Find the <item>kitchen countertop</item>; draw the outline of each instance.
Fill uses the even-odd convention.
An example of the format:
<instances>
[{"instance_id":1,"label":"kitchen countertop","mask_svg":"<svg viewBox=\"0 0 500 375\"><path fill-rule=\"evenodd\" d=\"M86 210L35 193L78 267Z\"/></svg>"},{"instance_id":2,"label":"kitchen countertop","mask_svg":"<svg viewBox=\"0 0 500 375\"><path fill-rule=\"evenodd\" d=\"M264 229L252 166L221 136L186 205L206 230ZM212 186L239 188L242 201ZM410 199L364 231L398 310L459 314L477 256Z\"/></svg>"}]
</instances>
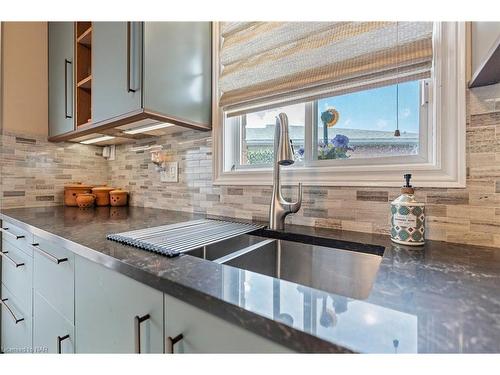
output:
<instances>
[{"instance_id":1,"label":"kitchen countertop","mask_svg":"<svg viewBox=\"0 0 500 375\"><path fill-rule=\"evenodd\" d=\"M377 245L385 248L374 283L366 299L360 300L325 292L290 282L185 255L175 258L170 258L117 243L106 239L107 234L190 220L206 216L189 213L137 207L110 208L103 207L92 210L64 207L2 209L0 218L9 220L41 237L55 241L77 254L115 270L276 342L300 352L442 353L483 352L500 352L500 249L432 241L428 241L422 249L393 244L387 236L287 225L285 233L273 233L278 237L289 239L297 235L313 235L337 241L340 247L353 246L345 241Z\"/></svg>"}]
</instances>

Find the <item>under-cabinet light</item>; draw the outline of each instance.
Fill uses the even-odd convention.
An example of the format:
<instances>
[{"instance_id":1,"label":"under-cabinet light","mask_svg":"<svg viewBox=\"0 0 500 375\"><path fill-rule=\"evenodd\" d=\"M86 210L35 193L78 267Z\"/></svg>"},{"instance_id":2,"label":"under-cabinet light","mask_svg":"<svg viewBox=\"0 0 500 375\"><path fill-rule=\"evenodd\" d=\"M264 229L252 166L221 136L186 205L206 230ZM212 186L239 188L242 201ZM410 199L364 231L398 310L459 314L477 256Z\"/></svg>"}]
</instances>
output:
<instances>
[{"instance_id":1,"label":"under-cabinet light","mask_svg":"<svg viewBox=\"0 0 500 375\"><path fill-rule=\"evenodd\" d=\"M92 138L87 140L81 141L79 142L82 144L91 144L104 141L105 141L116 138L113 136L99 136L101 137Z\"/></svg>"},{"instance_id":2,"label":"under-cabinet light","mask_svg":"<svg viewBox=\"0 0 500 375\"><path fill-rule=\"evenodd\" d=\"M123 133L128 134L136 134L145 132L164 128L174 126L176 125L169 123L154 123L156 124L152 124L138 127L130 129L124 130Z\"/></svg>"}]
</instances>

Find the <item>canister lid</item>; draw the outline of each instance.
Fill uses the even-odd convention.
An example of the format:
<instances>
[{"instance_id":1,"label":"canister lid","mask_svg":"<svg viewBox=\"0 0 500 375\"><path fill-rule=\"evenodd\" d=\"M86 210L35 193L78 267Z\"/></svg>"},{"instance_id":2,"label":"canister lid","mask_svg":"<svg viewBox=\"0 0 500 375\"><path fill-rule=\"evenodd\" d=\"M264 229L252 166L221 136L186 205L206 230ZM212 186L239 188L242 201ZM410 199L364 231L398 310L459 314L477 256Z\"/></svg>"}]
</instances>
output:
<instances>
[{"instance_id":1,"label":"canister lid","mask_svg":"<svg viewBox=\"0 0 500 375\"><path fill-rule=\"evenodd\" d=\"M70 184L66 184L64 185L64 189L92 189L93 187L93 185L87 185L79 183L72 183Z\"/></svg>"},{"instance_id":2,"label":"canister lid","mask_svg":"<svg viewBox=\"0 0 500 375\"><path fill-rule=\"evenodd\" d=\"M115 188L107 186L97 186L99 187L95 187L91 190L96 191L109 191L107 192L115 190Z\"/></svg>"},{"instance_id":3,"label":"canister lid","mask_svg":"<svg viewBox=\"0 0 500 375\"><path fill-rule=\"evenodd\" d=\"M117 195L124 194L128 194L128 191L123 190L119 189L114 190L110 191L110 194Z\"/></svg>"}]
</instances>

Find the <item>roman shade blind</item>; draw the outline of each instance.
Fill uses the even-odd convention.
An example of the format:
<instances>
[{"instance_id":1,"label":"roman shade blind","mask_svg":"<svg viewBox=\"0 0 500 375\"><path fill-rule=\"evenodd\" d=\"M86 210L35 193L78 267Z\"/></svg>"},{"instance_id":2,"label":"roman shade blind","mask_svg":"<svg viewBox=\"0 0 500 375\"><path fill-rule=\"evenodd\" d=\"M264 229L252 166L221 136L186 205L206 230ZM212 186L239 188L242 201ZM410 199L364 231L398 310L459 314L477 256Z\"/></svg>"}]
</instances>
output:
<instances>
[{"instance_id":1,"label":"roman shade blind","mask_svg":"<svg viewBox=\"0 0 500 375\"><path fill-rule=\"evenodd\" d=\"M280 105L290 104L405 81L429 77L432 69L432 22L224 22L220 25L219 56L219 105L229 114L234 115Z\"/></svg>"}]
</instances>

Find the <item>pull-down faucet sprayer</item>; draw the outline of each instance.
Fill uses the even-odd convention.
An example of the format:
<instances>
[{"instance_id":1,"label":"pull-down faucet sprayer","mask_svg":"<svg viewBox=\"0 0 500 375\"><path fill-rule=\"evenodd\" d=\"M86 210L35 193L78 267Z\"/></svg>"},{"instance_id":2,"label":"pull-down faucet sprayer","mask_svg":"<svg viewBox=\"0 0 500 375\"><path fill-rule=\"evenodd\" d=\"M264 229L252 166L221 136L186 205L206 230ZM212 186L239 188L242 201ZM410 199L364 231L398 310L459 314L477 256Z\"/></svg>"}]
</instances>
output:
<instances>
[{"instance_id":1,"label":"pull-down faucet sprayer","mask_svg":"<svg viewBox=\"0 0 500 375\"><path fill-rule=\"evenodd\" d=\"M300 209L302 201L302 184L299 182L298 194L298 198L296 202L290 202L284 199L281 193L280 172L280 166L287 166L294 163L294 154L291 140L289 136L288 118L285 113L280 113L276 120L276 124L274 144L273 189L272 198L270 206L269 221L269 228L273 230L283 230L286 216L291 213L296 213Z\"/></svg>"}]
</instances>

